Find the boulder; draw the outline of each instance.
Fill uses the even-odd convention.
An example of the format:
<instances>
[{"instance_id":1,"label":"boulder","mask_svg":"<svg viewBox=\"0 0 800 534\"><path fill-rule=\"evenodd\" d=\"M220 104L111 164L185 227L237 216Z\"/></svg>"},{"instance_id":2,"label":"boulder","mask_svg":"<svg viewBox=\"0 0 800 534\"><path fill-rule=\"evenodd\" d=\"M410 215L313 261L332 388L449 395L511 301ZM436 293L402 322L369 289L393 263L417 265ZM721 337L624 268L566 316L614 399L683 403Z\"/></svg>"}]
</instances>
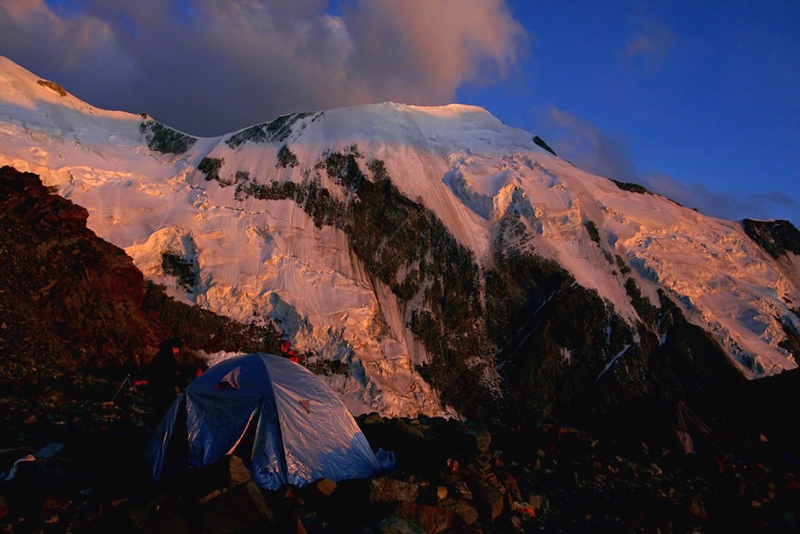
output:
<instances>
[{"instance_id":1,"label":"boulder","mask_svg":"<svg viewBox=\"0 0 800 534\"><path fill-rule=\"evenodd\" d=\"M419 494L420 489L418 484L406 482L384 476L375 478L371 482L370 500L374 503L402 501L400 502L415 502Z\"/></svg>"},{"instance_id":2,"label":"boulder","mask_svg":"<svg viewBox=\"0 0 800 534\"><path fill-rule=\"evenodd\" d=\"M259 527L266 529L277 524L276 516L267 504L260 490L254 481L250 480L244 483L210 494L200 502L199 515L202 533L223 533L252 531Z\"/></svg>"},{"instance_id":3,"label":"boulder","mask_svg":"<svg viewBox=\"0 0 800 534\"><path fill-rule=\"evenodd\" d=\"M432 534L444 531L450 529L454 526L456 515L455 509L447 507L423 505L412 502L402 502L397 508L395 512L398 516L404 517L413 521L421 527L424 532Z\"/></svg>"}]
</instances>

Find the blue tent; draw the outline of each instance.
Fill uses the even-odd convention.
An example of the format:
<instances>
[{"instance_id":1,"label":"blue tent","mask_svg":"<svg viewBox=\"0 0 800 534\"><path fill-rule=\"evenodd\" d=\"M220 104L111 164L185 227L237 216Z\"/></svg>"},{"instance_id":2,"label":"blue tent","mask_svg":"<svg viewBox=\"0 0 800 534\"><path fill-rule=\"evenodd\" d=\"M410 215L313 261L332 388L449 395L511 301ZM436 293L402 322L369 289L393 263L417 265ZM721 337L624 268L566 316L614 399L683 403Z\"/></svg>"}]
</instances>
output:
<instances>
[{"instance_id":1,"label":"blue tent","mask_svg":"<svg viewBox=\"0 0 800 534\"><path fill-rule=\"evenodd\" d=\"M315 375L302 366L287 359L269 354L255 353L231 358L214 365L191 383L172 405L160 423L147 449L153 478L157 481L186 469L211 464L229 453L241 457L258 486L268 489L276 489L287 483L302 486L320 478L337 480L367 477L381 470L381 466L361 430L337 394Z\"/></svg>"}]
</instances>

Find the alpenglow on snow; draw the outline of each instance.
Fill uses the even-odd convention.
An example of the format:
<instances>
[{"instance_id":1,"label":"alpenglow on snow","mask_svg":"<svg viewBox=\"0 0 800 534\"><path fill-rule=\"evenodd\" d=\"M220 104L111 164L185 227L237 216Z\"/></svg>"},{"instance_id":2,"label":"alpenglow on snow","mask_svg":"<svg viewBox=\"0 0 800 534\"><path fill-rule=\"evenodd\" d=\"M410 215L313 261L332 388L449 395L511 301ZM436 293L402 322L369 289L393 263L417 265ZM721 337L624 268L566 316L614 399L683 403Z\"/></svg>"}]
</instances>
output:
<instances>
[{"instance_id":1,"label":"alpenglow on snow","mask_svg":"<svg viewBox=\"0 0 800 534\"><path fill-rule=\"evenodd\" d=\"M588 173L557 157L529 132L506 126L482 108L455 104L436 108L386 103L287 115L218 137L193 137L145 115L98 109L4 58L0 60L0 164L37 174L63 196L89 210L88 226L100 237L124 249L147 278L165 286L172 297L243 322L272 320L297 350L309 353L313 361L338 362L340 371L322 377L354 414L376 411L387 416L476 414L499 409L522 415L545 415L563 406L579 411L627 395L667 395L667 380L678 382L681 393L709 385L727 367L752 380L795 368L800 335L800 249L777 242L768 250L754 237L768 235L770 221L733 222L707 216L640 188ZM188 279L164 271L164 254L177 259L194 275Z\"/></svg>"}]
</instances>

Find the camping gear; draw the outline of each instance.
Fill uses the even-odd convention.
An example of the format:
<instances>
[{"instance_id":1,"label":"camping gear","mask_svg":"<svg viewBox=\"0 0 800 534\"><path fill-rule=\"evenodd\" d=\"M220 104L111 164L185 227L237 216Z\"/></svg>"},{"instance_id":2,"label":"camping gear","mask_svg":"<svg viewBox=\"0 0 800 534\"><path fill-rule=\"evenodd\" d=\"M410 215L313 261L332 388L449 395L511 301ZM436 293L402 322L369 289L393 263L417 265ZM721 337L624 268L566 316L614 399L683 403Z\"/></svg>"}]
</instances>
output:
<instances>
[{"instance_id":1,"label":"camping gear","mask_svg":"<svg viewBox=\"0 0 800 534\"><path fill-rule=\"evenodd\" d=\"M363 433L337 394L318 377L304 367L285 358L271 354L255 353L229 358L214 365L192 382L170 407L157 428L146 452L152 467L151 474L157 482L191 468L210 464L231 453L242 458L257 485L266 489L277 489L286 483L302 486L321 478L337 480L366 477L381 471L381 466Z\"/></svg>"},{"instance_id":2,"label":"camping gear","mask_svg":"<svg viewBox=\"0 0 800 534\"><path fill-rule=\"evenodd\" d=\"M64 443L52 442L37 451L33 454L26 454L15 461L8 472L0 472L0 481L9 481L15 478L18 470L18 465L23 462L34 462L38 460L46 460L51 458L64 448Z\"/></svg>"}]
</instances>

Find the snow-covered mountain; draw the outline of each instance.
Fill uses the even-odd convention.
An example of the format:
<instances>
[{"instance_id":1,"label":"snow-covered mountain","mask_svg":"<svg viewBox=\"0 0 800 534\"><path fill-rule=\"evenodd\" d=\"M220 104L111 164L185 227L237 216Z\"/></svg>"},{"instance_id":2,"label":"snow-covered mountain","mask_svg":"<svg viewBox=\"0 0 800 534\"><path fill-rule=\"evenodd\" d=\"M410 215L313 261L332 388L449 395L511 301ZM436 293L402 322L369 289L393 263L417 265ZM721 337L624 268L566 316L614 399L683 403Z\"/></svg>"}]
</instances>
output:
<instances>
[{"instance_id":1,"label":"snow-covered mountain","mask_svg":"<svg viewBox=\"0 0 800 534\"><path fill-rule=\"evenodd\" d=\"M125 250L146 277L166 286L173 297L243 322L274 320L297 349L344 365L327 379L355 414L375 410L387 416L476 414L546 415L561 410L580 412L625 399L692 397L739 378L756 379L796 368L800 342L800 233L786 222L732 222L709 217L638 187L586 173L558 157L530 133L506 126L483 109L464 105L424 107L387 103L288 115L219 137L199 138L177 131L147 116L95 108L0 56L0 164L39 174L45 183L89 212L88 226L102 238Z\"/></svg>"}]
</instances>

